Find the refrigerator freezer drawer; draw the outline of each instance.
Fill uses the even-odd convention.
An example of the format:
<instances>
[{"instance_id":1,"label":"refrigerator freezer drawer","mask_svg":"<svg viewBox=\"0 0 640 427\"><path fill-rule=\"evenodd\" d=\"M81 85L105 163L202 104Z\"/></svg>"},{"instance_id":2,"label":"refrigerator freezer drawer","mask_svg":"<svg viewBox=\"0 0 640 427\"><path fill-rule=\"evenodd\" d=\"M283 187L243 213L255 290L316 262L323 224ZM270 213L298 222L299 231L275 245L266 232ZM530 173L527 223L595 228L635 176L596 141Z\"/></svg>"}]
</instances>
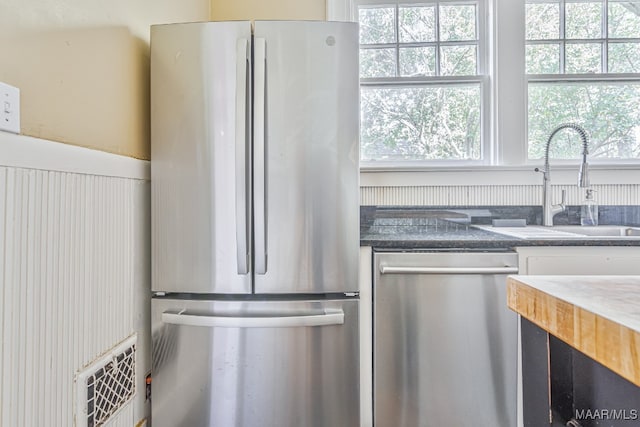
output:
<instances>
[{"instance_id":1,"label":"refrigerator freezer drawer","mask_svg":"<svg viewBox=\"0 0 640 427\"><path fill-rule=\"evenodd\" d=\"M154 427L172 426L216 427L359 426L358 304L357 300L289 301L216 301L164 299L154 299L152 303L153 369L152 419Z\"/></svg>"}]
</instances>

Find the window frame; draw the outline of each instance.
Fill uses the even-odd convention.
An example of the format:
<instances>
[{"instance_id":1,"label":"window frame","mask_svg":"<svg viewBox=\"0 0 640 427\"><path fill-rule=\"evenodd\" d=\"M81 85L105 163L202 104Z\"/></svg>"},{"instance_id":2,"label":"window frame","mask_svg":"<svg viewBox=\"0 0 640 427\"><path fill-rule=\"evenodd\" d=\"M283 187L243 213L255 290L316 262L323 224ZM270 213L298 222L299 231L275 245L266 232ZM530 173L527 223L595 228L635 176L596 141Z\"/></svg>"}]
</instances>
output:
<instances>
[{"instance_id":1,"label":"window frame","mask_svg":"<svg viewBox=\"0 0 640 427\"><path fill-rule=\"evenodd\" d=\"M476 65L477 75L469 76L443 76L438 73L433 76L407 77L384 77L364 78L360 79L360 86L369 88L402 87L443 87L468 84L478 85L480 92L480 159L474 160L441 159L427 160L404 160L398 161L376 160L361 160L361 169L418 169L428 167L474 166L492 164L491 129L491 101L492 91L490 85L489 46L491 38L488 32L487 9L488 0L408 0L404 1L382 0L350 0L350 19L357 19L359 7L377 7L384 6L395 7L396 26L398 22L398 7L415 5L428 4L437 6L443 4L460 5L477 4L476 29L478 40L474 43L477 47L477 61ZM443 42L436 36L436 40L425 44L433 45L438 49L441 45L472 44L467 42ZM399 52L402 43L399 39L396 28L396 41L388 44ZM397 71L400 66L399 61L396 65ZM436 24L436 34L438 29Z\"/></svg>"},{"instance_id":2,"label":"window frame","mask_svg":"<svg viewBox=\"0 0 640 427\"><path fill-rule=\"evenodd\" d=\"M451 185L453 175L458 186L462 182L481 185L504 184L504 177L514 184L539 184L541 178L532 169L542 164L543 159L528 159L528 130L527 119L529 79L553 79L550 75L538 75L526 76L525 71L525 0L486 0L485 30L490 42L485 50L488 87L491 101L485 106L483 113L488 116L489 125L482 131L487 134L484 141L485 159L481 164L473 164L460 161L394 162L361 162L362 185L416 185L417 181L434 185ZM606 160L590 159L593 171L599 176L602 183L636 183L640 177L640 159ZM357 11L357 0L327 0L327 19L335 21L356 21ZM573 183L573 172L580 161L568 159L553 159L553 168L560 173L554 174L554 184ZM373 0L367 3L390 4L394 1ZM570 75L577 80L584 75ZM618 80L629 76L616 75ZM477 181L480 172L482 178L481 182Z\"/></svg>"},{"instance_id":3,"label":"window frame","mask_svg":"<svg viewBox=\"0 0 640 427\"><path fill-rule=\"evenodd\" d=\"M559 44L559 73L527 74L525 65L525 73L527 80L527 92L530 83L595 83L622 83L626 82L640 84L640 73L609 73L608 50L609 45L626 41L638 43L640 38L617 38L609 37L608 30L609 26L608 13L609 0L592 0L592 3L602 3L601 30L601 37L595 38L570 38L566 36L565 31L566 14L565 5L569 3L581 2L581 0L572 1L562 0L521 0L523 8L526 12L526 3L536 4L555 3L559 4L559 31L557 39L539 39L529 40L525 38L523 47L526 56L527 46L541 44ZM566 73L566 46L583 43L601 45L601 73ZM613 167L627 165L640 164L640 159L589 158L589 162L598 165L608 165ZM528 154L528 113L525 137L525 165L539 164L539 159L529 159ZM579 164L579 159L551 158L553 162L559 164ZM525 100L528 109L528 93Z\"/></svg>"}]
</instances>

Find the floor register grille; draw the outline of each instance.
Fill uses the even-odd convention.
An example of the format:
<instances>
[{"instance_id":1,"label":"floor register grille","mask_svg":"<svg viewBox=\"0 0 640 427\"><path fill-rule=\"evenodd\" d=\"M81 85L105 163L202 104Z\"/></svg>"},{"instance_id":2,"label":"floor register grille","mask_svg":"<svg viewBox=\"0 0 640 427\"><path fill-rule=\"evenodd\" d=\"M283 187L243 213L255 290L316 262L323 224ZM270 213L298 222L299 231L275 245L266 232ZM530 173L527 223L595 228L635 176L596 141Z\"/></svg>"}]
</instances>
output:
<instances>
[{"instance_id":1,"label":"floor register grille","mask_svg":"<svg viewBox=\"0 0 640 427\"><path fill-rule=\"evenodd\" d=\"M76 426L81 427L96 427L104 425L122 408L130 402L135 394L135 371L136 339L134 335L110 351L86 369L78 374L76 380L77 391Z\"/></svg>"}]
</instances>

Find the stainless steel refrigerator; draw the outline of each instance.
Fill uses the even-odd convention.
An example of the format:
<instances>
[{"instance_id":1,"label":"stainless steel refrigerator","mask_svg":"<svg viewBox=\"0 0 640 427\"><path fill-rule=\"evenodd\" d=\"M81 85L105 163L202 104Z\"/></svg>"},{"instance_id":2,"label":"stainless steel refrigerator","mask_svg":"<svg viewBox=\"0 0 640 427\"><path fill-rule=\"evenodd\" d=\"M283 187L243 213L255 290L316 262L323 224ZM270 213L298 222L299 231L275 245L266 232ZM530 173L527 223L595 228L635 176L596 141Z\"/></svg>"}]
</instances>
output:
<instances>
[{"instance_id":1,"label":"stainless steel refrigerator","mask_svg":"<svg viewBox=\"0 0 640 427\"><path fill-rule=\"evenodd\" d=\"M151 30L152 323L153 362L152 383L152 426L278 427L359 426L358 293L359 215L358 162L358 39L356 23L258 21L189 23L153 26Z\"/></svg>"}]
</instances>

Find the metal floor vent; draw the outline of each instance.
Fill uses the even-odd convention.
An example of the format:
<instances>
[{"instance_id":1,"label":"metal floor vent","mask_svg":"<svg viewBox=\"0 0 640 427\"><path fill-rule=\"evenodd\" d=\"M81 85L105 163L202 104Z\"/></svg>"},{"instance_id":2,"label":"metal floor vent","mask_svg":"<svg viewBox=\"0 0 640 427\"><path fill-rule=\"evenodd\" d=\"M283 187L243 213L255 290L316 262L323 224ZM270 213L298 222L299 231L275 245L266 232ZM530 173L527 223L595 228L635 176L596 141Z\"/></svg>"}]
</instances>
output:
<instances>
[{"instance_id":1,"label":"metal floor vent","mask_svg":"<svg viewBox=\"0 0 640 427\"><path fill-rule=\"evenodd\" d=\"M83 371L77 374L76 381L77 392L76 427L96 427L104 425L109 420L123 407L130 402L135 393L135 365L136 335L133 335Z\"/></svg>"}]
</instances>

